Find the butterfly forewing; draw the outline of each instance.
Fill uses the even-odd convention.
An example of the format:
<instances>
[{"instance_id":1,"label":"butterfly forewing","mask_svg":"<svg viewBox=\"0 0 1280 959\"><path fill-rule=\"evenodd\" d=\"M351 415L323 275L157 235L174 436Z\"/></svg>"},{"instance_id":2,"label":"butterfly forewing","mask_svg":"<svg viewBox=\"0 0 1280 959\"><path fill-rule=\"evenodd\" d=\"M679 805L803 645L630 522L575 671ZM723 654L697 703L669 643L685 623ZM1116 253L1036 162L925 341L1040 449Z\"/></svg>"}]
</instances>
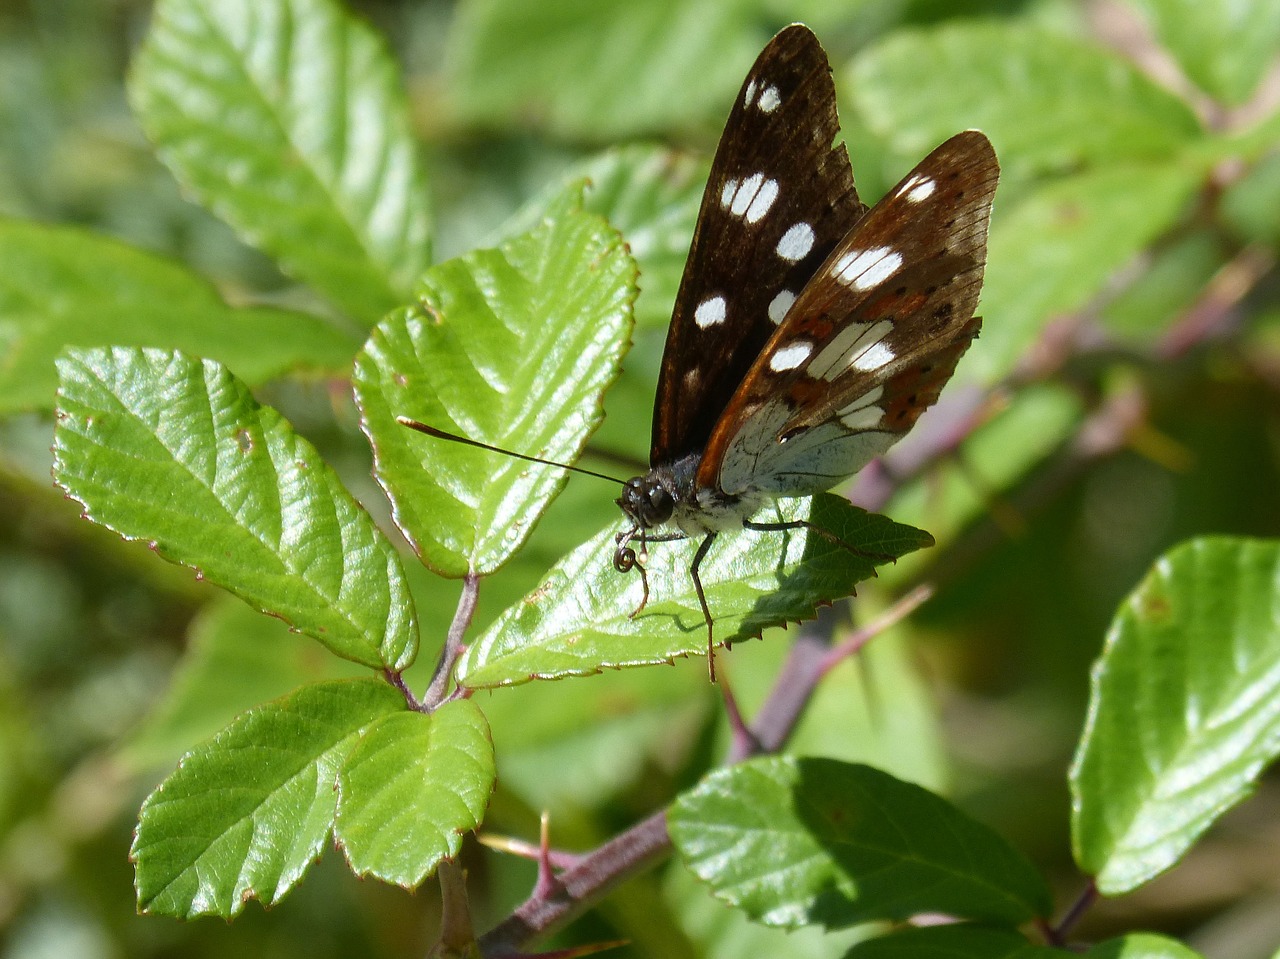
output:
<instances>
[{"instance_id":1,"label":"butterfly forewing","mask_svg":"<svg viewBox=\"0 0 1280 959\"><path fill-rule=\"evenodd\" d=\"M991 204L999 173L997 160L986 136L969 130L942 144L851 228L813 275L738 387L712 434L697 473L697 483L735 496L751 490L781 495L823 491L888 449L935 399L981 324L973 315L981 288Z\"/></svg>"},{"instance_id":2,"label":"butterfly forewing","mask_svg":"<svg viewBox=\"0 0 1280 959\"><path fill-rule=\"evenodd\" d=\"M819 42L806 27L795 25L779 33L760 54L734 103L712 166L666 344L655 404L651 461L655 466L703 450L731 397L810 278L863 213L844 146L834 144L840 130L830 66Z\"/></svg>"}]
</instances>

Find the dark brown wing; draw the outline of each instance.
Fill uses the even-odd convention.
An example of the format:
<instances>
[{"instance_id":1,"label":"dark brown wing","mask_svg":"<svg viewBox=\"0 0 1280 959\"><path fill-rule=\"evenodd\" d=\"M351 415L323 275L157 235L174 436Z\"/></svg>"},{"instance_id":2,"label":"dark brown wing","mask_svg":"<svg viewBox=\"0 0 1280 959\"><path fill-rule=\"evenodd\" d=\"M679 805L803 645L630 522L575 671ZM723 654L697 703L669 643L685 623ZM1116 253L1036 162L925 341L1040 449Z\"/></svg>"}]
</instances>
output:
<instances>
[{"instance_id":1,"label":"dark brown wing","mask_svg":"<svg viewBox=\"0 0 1280 959\"><path fill-rule=\"evenodd\" d=\"M809 28L795 24L780 32L763 50L748 75L730 113L712 165L665 348L654 411L651 465L661 465L703 449L728 403L790 306L820 265L866 210L857 197L846 149L833 144L839 132L834 86L827 56Z\"/></svg>"},{"instance_id":2,"label":"dark brown wing","mask_svg":"<svg viewBox=\"0 0 1280 959\"><path fill-rule=\"evenodd\" d=\"M821 265L746 376L717 424L699 467L696 482L735 495L751 489L780 493L804 493L825 489L854 472L904 434L938 394L981 324L973 315L980 295L991 206L1000 169L987 137L970 130L943 143L866 214Z\"/></svg>"}]
</instances>

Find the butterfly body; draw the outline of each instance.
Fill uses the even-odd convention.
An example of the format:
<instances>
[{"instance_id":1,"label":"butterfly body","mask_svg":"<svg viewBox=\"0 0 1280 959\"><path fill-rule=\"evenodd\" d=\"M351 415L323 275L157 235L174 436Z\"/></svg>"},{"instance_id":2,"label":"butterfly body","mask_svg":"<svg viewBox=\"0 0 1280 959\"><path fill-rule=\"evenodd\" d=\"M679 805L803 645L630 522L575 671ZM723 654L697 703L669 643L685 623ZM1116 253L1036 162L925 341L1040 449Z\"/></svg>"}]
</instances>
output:
<instances>
[{"instance_id":1,"label":"butterfly body","mask_svg":"<svg viewBox=\"0 0 1280 959\"><path fill-rule=\"evenodd\" d=\"M649 472L627 482L618 501L631 526L618 534L614 563L617 570L643 569L647 543L702 535L691 572L711 643L712 617L697 570L718 533L742 527L758 530L794 529L808 523L759 523L752 519L774 497L811 495L829 489L887 451L935 400L982 324L975 315L985 261L986 234L999 167L988 139L976 130L958 134L937 148L870 210L860 201L840 131L830 67L818 39L803 25L792 25L769 42L744 81L714 158L664 352L655 406Z\"/></svg>"}]
</instances>

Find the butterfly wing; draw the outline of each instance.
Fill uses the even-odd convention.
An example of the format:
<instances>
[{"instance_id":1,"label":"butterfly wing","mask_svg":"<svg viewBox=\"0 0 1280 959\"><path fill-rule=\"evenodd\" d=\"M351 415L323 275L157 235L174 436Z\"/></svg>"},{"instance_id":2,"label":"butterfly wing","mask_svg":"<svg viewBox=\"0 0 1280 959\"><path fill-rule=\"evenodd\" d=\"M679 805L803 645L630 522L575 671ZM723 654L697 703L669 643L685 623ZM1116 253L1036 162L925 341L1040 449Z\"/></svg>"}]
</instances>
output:
<instances>
[{"instance_id":1,"label":"butterfly wing","mask_svg":"<svg viewBox=\"0 0 1280 959\"><path fill-rule=\"evenodd\" d=\"M865 210L857 194L845 146L834 145L839 129L832 72L820 42L806 26L794 25L783 30L764 48L748 75L732 109L714 159L666 343L654 411L651 464L657 466L703 450L729 400L811 276Z\"/></svg>"},{"instance_id":2,"label":"butterfly wing","mask_svg":"<svg viewBox=\"0 0 1280 959\"><path fill-rule=\"evenodd\" d=\"M777 495L800 495L822 491L855 472L905 434L936 397L981 324L974 314L980 294L991 205L999 174L998 161L985 135L969 130L944 142L865 215L821 264L750 369L718 421L698 469L696 483L735 496L754 490Z\"/></svg>"}]
</instances>

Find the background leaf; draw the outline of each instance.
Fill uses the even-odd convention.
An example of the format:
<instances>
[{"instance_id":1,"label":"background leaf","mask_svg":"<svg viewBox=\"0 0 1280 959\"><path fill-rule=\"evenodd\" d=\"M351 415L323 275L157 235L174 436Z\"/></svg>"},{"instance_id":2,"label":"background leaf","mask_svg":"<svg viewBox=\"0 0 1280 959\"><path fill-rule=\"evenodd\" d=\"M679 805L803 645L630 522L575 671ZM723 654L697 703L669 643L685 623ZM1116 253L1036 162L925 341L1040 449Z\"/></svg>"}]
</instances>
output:
<instances>
[{"instance_id":1,"label":"background leaf","mask_svg":"<svg viewBox=\"0 0 1280 959\"><path fill-rule=\"evenodd\" d=\"M391 315L378 325L355 364L355 390L365 429L374 444L376 474L392 502L395 519L426 564L441 574L489 573L502 565L529 535L537 518L567 481L565 471L416 434L394 420L400 415L510 450L571 464L601 419L600 395L615 376L627 344L637 272L621 238L600 219L577 208L582 186L576 185L536 228L492 250L480 250L434 267L426 276L416 307Z\"/></svg>"},{"instance_id":2,"label":"background leaf","mask_svg":"<svg viewBox=\"0 0 1280 959\"><path fill-rule=\"evenodd\" d=\"M376 718L404 710L404 699L386 683L370 679L333 682L306 687L285 698L250 711L209 742L188 753L174 773L144 803L131 856L136 865L139 908L147 912L190 918L201 915L236 916L251 897L270 905L286 894L321 851L333 825L338 771L363 727Z\"/></svg>"},{"instance_id":3,"label":"background leaf","mask_svg":"<svg viewBox=\"0 0 1280 959\"><path fill-rule=\"evenodd\" d=\"M889 139L905 156L920 157L961 128L980 128L991 137L1007 173L1068 169L1087 163L1165 159L1199 135L1199 125L1191 108L1104 47L1021 22L974 22L948 24L934 29L897 32L862 53L837 86L876 133Z\"/></svg>"},{"instance_id":4,"label":"background leaf","mask_svg":"<svg viewBox=\"0 0 1280 959\"><path fill-rule=\"evenodd\" d=\"M746 0L635 0L626 4L579 0L559 0L553 3L516 4L499 0L471 0L461 6L449 38L449 70L455 108L471 123L490 125L535 116L560 135L596 141L692 124L722 113L769 33L751 27L751 3Z\"/></svg>"},{"instance_id":5,"label":"background leaf","mask_svg":"<svg viewBox=\"0 0 1280 959\"><path fill-rule=\"evenodd\" d=\"M171 765L194 743L211 738L243 712L309 684L343 678L368 677L365 668L333 656L274 617L264 616L229 594L204 606L189 628L186 646L168 687L141 727L133 731L123 749L123 757L142 769Z\"/></svg>"},{"instance_id":6,"label":"background leaf","mask_svg":"<svg viewBox=\"0 0 1280 959\"><path fill-rule=\"evenodd\" d=\"M87 347L117 345L175 348L221 361L252 385L298 368L331 372L346 369L357 343L330 323L310 314L266 307L230 307L206 280L163 258L75 228L47 226L13 220L0 220L0 361L0 413L51 407L56 386L55 358L65 346Z\"/></svg>"},{"instance_id":7,"label":"background leaf","mask_svg":"<svg viewBox=\"0 0 1280 959\"><path fill-rule=\"evenodd\" d=\"M594 673L609 668L670 663L675 657L706 654L706 626L688 570L700 539L652 545L649 554L650 601L641 615L631 618L643 595L639 574L619 574L611 565L617 526L606 529L565 557L524 601L510 608L481 636L469 645L456 670L460 685L475 688ZM875 574L872 562L805 530L782 532L740 531L718 537L699 570L715 623L717 644L756 637L764 628L811 617L817 605L848 595L856 583ZM827 493L813 499L778 501L777 519L805 518L867 552L897 557L931 544L928 534L860 510ZM756 518L770 522L775 514L767 509Z\"/></svg>"},{"instance_id":8,"label":"background leaf","mask_svg":"<svg viewBox=\"0 0 1280 959\"><path fill-rule=\"evenodd\" d=\"M289 273L316 288L356 318L369 322L407 298L410 288L429 261L429 226L425 183L394 65L381 39L331 0L158 0L150 29L134 63L129 93L135 111L162 158L186 190L235 229L250 244L274 256Z\"/></svg>"},{"instance_id":9,"label":"background leaf","mask_svg":"<svg viewBox=\"0 0 1280 959\"><path fill-rule=\"evenodd\" d=\"M1179 220L1201 182L1202 172L1189 165L1118 165L1049 182L1005 209L992 228L981 312L990 319L960 368L960 376L988 382L1008 373L1029 349L1046 318L1079 309L1101 290L1109 278Z\"/></svg>"},{"instance_id":10,"label":"background leaf","mask_svg":"<svg viewBox=\"0 0 1280 959\"><path fill-rule=\"evenodd\" d=\"M637 325L660 327L664 335L673 311L675 297L684 268L709 167L692 156L658 146L640 144L614 148L575 164L548 190L531 202L503 228L507 235L532 229L565 190L584 180L587 185L582 208L603 217L623 236L644 280L634 306Z\"/></svg>"},{"instance_id":11,"label":"background leaf","mask_svg":"<svg viewBox=\"0 0 1280 959\"><path fill-rule=\"evenodd\" d=\"M259 609L277 615L343 657L371 666L402 669L413 660L417 646L417 624L399 560L394 550L308 442L298 436L274 409L258 405L241 382L218 364L162 351L119 348L73 352L58 361L60 379L54 470L56 482L84 506L84 515L130 539L146 540L161 557L195 568L203 578L225 587Z\"/></svg>"},{"instance_id":12,"label":"background leaf","mask_svg":"<svg viewBox=\"0 0 1280 959\"><path fill-rule=\"evenodd\" d=\"M370 875L411 888L415 887L434 871L441 859L457 855L463 835L476 827L483 817L495 779L495 762L487 722L478 707L465 699L444 704L432 713L404 712L385 716L368 729L340 773L336 836L353 870L360 875Z\"/></svg>"},{"instance_id":13,"label":"background leaf","mask_svg":"<svg viewBox=\"0 0 1280 959\"><path fill-rule=\"evenodd\" d=\"M845 955L845 959L1063 959L1076 953L1033 944L1013 928L964 924L945 924L905 929L858 943Z\"/></svg>"},{"instance_id":14,"label":"background leaf","mask_svg":"<svg viewBox=\"0 0 1280 959\"><path fill-rule=\"evenodd\" d=\"M1219 815L1251 793L1258 775L1280 752L1280 545L1276 541L1206 538L1189 541L1164 556L1118 612L1093 673L1089 718L1071 774L1074 848L1078 865L1094 877L1101 892L1113 895L1132 890L1175 863Z\"/></svg>"},{"instance_id":15,"label":"background leaf","mask_svg":"<svg viewBox=\"0 0 1280 959\"><path fill-rule=\"evenodd\" d=\"M1090 959L1201 959L1201 954L1174 939L1153 933L1138 932L1097 943L1083 954Z\"/></svg>"},{"instance_id":16,"label":"background leaf","mask_svg":"<svg viewBox=\"0 0 1280 959\"><path fill-rule=\"evenodd\" d=\"M930 792L868 766L780 756L755 759L711 773L696 787L678 798L667 816L672 840L688 866L723 899L764 924L792 927L815 922L832 929L876 919L904 919L923 912L1013 924L1048 915L1049 893L1037 872L1001 838Z\"/></svg>"},{"instance_id":17,"label":"background leaf","mask_svg":"<svg viewBox=\"0 0 1280 959\"><path fill-rule=\"evenodd\" d=\"M1280 4L1275 0L1252 0L1244 4L1227 0L1129 0L1148 18L1161 45L1174 55L1185 74L1205 92L1229 105L1241 105L1255 92L1266 72L1274 63L1277 46L1280 42Z\"/></svg>"}]
</instances>

